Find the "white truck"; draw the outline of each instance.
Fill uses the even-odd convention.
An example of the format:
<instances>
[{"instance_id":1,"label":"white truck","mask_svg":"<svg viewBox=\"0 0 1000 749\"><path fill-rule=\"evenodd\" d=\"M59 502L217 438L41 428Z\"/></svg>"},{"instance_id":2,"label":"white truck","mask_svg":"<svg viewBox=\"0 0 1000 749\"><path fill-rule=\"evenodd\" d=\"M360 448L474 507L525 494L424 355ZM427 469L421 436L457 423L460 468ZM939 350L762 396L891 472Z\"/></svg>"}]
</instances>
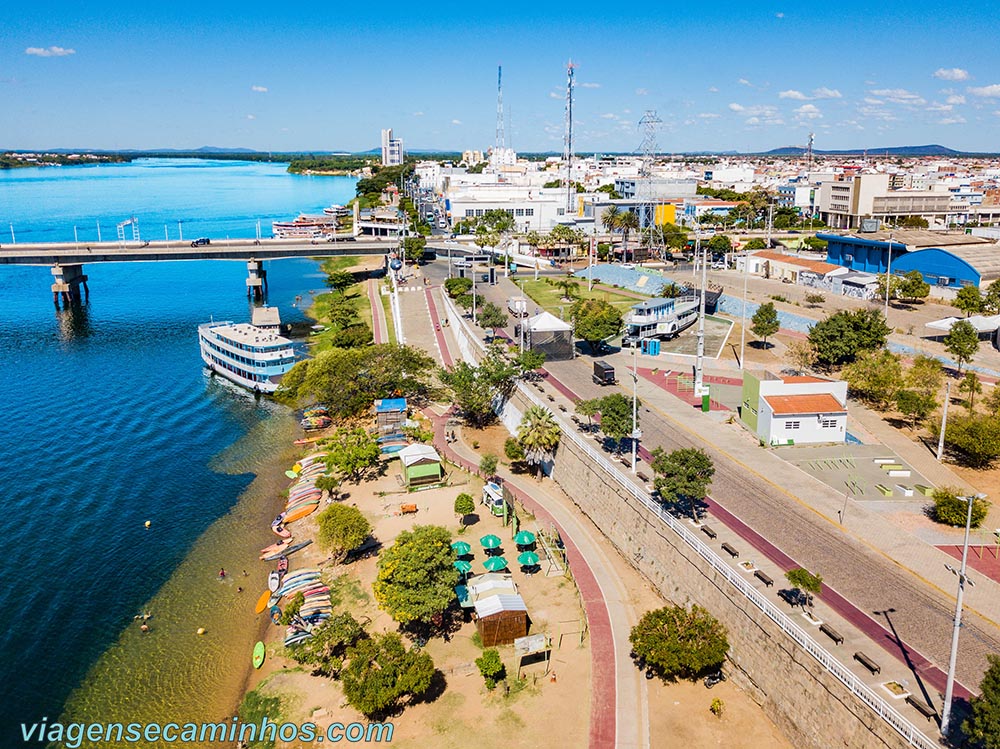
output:
<instances>
[{"instance_id":1,"label":"white truck","mask_svg":"<svg viewBox=\"0 0 1000 749\"><path fill-rule=\"evenodd\" d=\"M524 317L528 316L528 300L522 296L518 296L507 299L507 309L514 317Z\"/></svg>"}]
</instances>

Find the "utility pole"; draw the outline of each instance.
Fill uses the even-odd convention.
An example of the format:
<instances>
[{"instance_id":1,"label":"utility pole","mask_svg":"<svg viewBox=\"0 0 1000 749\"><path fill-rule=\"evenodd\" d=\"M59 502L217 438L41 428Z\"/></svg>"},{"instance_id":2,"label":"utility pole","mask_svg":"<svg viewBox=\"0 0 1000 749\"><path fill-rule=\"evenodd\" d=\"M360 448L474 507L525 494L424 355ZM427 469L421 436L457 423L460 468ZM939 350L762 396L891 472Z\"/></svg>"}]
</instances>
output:
<instances>
[{"instance_id":1,"label":"utility pole","mask_svg":"<svg viewBox=\"0 0 1000 749\"><path fill-rule=\"evenodd\" d=\"M744 250L744 265L743 284L741 334L740 347L740 371L742 372L745 368L744 362L745 346L745 338L747 315L746 317L747 299L748 271L749 263L749 252Z\"/></svg>"},{"instance_id":2,"label":"utility pole","mask_svg":"<svg viewBox=\"0 0 1000 749\"><path fill-rule=\"evenodd\" d=\"M593 277L594 257L596 240L596 236L591 237L591 238L588 256L588 291L592 291L593 287ZM595 226L595 233L596 231L596 224Z\"/></svg>"},{"instance_id":3,"label":"utility pole","mask_svg":"<svg viewBox=\"0 0 1000 749\"><path fill-rule=\"evenodd\" d=\"M942 413L942 419L936 456L937 461L941 462L943 454L944 448L947 419L948 408L950 400L950 389L951 383L949 379L946 383L946 395L943 406Z\"/></svg>"},{"instance_id":4,"label":"utility pole","mask_svg":"<svg viewBox=\"0 0 1000 749\"><path fill-rule=\"evenodd\" d=\"M891 262L892 250L893 234L891 231L888 244L887 264L885 284L886 285L885 302L885 311L884 313L886 321L888 324L889 303L891 292Z\"/></svg>"},{"instance_id":5,"label":"utility pole","mask_svg":"<svg viewBox=\"0 0 1000 749\"><path fill-rule=\"evenodd\" d=\"M944 566L958 577L958 588L948 673L942 711L940 731L943 736L947 737L951 715L954 682L962 614L964 591L966 583L973 587L973 582L968 579L966 572L970 530L973 508L975 500L985 498L985 494L979 494L969 497L960 497L968 503L962 558L960 569L956 571L950 564Z\"/></svg>"},{"instance_id":6,"label":"utility pole","mask_svg":"<svg viewBox=\"0 0 1000 749\"><path fill-rule=\"evenodd\" d=\"M702 398L704 389L704 377L703 373L705 338L705 316L706 302L707 268L706 258L703 253L701 260L701 285L699 303L699 324L697 336L697 350L694 391L697 398ZM701 248L700 225L696 223L696 258ZM704 252L707 253L707 244Z\"/></svg>"},{"instance_id":7,"label":"utility pole","mask_svg":"<svg viewBox=\"0 0 1000 749\"><path fill-rule=\"evenodd\" d=\"M524 322L527 316L526 313L526 299L524 296L523 281L519 281L519 285L521 292L521 296L525 303L525 316L518 313L519 317L518 329L519 335L519 350L520 354L524 354Z\"/></svg>"},{"instance_id":8,"label":"utility pole","mask_svg":"<svg viewBox=\"0 0 1000 749\"><path fill-rule=\"evenodd\" d=\"M636 474L637 452L638 441L641 436L641 432L638 427L637 416L637 367L638 341L635 341L633 347L633 370L631 374L633 381L632 416L632 421L631 444L632 449L631 460L631 473Z\"/></svg>"}]
</instances>

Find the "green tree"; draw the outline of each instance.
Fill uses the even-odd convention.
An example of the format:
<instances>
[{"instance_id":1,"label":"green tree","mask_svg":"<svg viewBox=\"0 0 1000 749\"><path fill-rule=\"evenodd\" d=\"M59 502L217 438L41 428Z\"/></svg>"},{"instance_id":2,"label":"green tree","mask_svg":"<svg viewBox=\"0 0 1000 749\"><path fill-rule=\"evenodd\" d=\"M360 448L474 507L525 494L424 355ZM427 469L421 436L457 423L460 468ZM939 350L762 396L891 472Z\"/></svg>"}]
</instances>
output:
<instances>
[{"instance_id":1,"label":"green tree","mask_svg":"<svg viewBox=\"0 0 1000 749\"><path fill-rule=\"evenodd\" d=\"M344 558L347 553L361 546L370 536L372 529L370 522L357 507L339 503L329 505L318 517L318 539L321 546L339 560Z\"/></svg>"},{"instance_id":2,"label":"green tree","mask_svg":"<svg viewBox=\"0 0 1000 749\"><path fill-rule=\"evenodd\" d=\"M762 238L756 237L751 239L743 246L743 250L747 251L751 251L764 249L768 248L766 242Z\"/></svg>"},{"instance_id":3,"label":"green tree","mask_svg":"<svg viewBox=\"0 0 1000 749\"><path fill-rule=\"evenodd\" d=\"M942 487L935 490L932 496L933 503L930 509L931 518L936 522L955 527L965 527L968 515L968 502L964 499L965 493L960 490L949 487ZM982 498L973 498L972 503L972 511L971 528L979 528L988 514L990 503Z\"/></svg>"},{"instance_id":4,"label":"green tree","mask_svg":"<svg viewBox=\"0 0 1000 749\"><path fill-rule=\"evenodd\" d=\"M525 459L525 452L519 441L514 437L510 437L505 441L504 448L504 452L507 459L513 463L519 463Z\"/></svg>"},{"instance_id":5,"label":"green tree","mask_svg":"<svg viewBox=\"0 0 1000 749\"><path fill-rule=\"evenodd\" d=\"M886 410L895 400L903 379L901 357L885 349L861 351L854 362L844 367L842 375L847 382L853 394L880 410Z\"/></svg>"},{"instance_id":6,"label":"green tree","mask_svg":"<svg viewBox=\"0 0 1000 749\"><path fill-rule=\"evenodd\" d=\"M983 303L984 311L994 314L1000 313L1000 278L989 284L983 297Z\"/></svg>"},{"instance_id":7,"label":"green tree","mask_svg":"<svg viewBox=\"0 0 1000 749\"><path fill-rule=\"evenodd\" d=\"M929 417L936 407L936 399L930 397L915 390L903 389L896 392L896 406L900 412L911 420L911 429L915 429L918 421L922 421Z\"/></svg>"},{"instance_id":8,"label":"green tree","mask_svg":"<svg viewBox=\"0 0 1000 749\"><path fill-rule=\"evenodd\" d=\"M561 430L553 415L549 410L542 407L532 405L526 410L517 429L517 438L524 451L526 461L537 471L541 464L552 459L561 437Z\"/></svg>"},{"instance_id":9,"label":"green tree","mask_svg":"<svg viewBox=\"0 0 1000 749\"><path fill-rule=\"evenodd\" d=\"M600 412L600 404L602 399L598 398L590 399L576 401L574 409L575 413L587 417L589 427L593 426L592 417Z\"/></svg>"},{"instance_id":10,"label":"green tree","mask_svg":"<svg viewBox=\"0 0 1000 749\"><path fill-rule=\"evenodd\" d=\"M926 298L930 292L930 285L924 281L922 274L917 270L911 270L902 277L898 292L899 296L904 299L909 301L913 301Z\"/></svg>"},{"instance_id":11,"label":"green tree","mask_svg":"<svg viewBox=\"0 0 1000 749\"><path fill-rule=\"evenodd\" d=\"M491 338L495 338L496 334L496 329L505 327L508 322L508 314L498 306L490 302L485 302L478 312L477 323L484 329L489 329Z\"/></svg>"},{"instance_id":12,"label":"green tree","mask_svg":"<svg viewBox=\"0 0 1000 749\"><path fill-rule=\"evenodd\" d=\"M454 510L455 514L462 516L462 521L465 525L465 518L475 511L475 503L473 498L470 494L463 492L456 497L454 504Z\"/></svg>"},{"instance_id":13,"label":"green tree","mask_svg":"<svg viewBox=\"0 0 1000 749\"><path fill-rule=\"evenodd\" d=\"M786 348L786 355L788 360L795 372L802 374L812 369L816 362L816 352L807 340L792 340Z\"/></svg>"},{"instance_id":14,"label":"green tree","mask_svg":"<svg viewBox=\"0 0 1000 749\"><path fill-rule=\"evenodd\" d=\"M1000 386L994 385L987 394L985 399L985 403L988 413L995 416L1000 416Z\"/></svg>"},{"instance_id":15,"label":"green tree","mask_svg":"<svg viewBox=\"0 0 1000 749\"><path fill-rule=\"evenodd\" d=\"M395 633L384 633L358 642L347 652L348 664L341 674L344 694L349 704L367 717L373 718L391 713L403 698L415 699L421 696L430 688L435 674L435 667L429 654L406 649L400 636Z\"/></svg>"},{"instance_id":16,"label":"green tree","mask_svg":"<svg viewBox=\"0 0 1000 749\"><path fill-rule=\"evenodd\" d=\"M944 372L940 361L936 358L921 354L916 356L905 375L905 386L924 396L935 400L944 382Z\"/></svg>"},{"instance_id":17,"label":"green tree","mask_svg":"<svg viewBox=\"0 0 1000 749\"><path fill-rule=\"evenodd\" d=\"M479 467L479 471L484 477L489 478L495 476L499 460L498 456L493 454L484 454L480 460Z\"/></svg>"},{"instance_id":18,"label":"green tree","mask_svg":"<svg viewBox=\"0 0 1000 749\"><path fill-rule=\"evenodd\" d=\"M358 312L356 308L350 299L343 297L338 298L334 298L330 304L327 315L330 321L339 328L345 328L355 324L359 321Z\"/></svg>"},{"instance_id":19,"label":"green tree","mask_svg":"<svg viewBox=\"0 0 1000 749\"><path fill-rule=\"evenodd\" d=\"M809 342L816 354L817 365L827 368L844 364L852 361L860 351L884 347L890 330L881 311L863 309L852 312L848 311L839 311L816 323L811 329L808 338Z\"/></svg>"},{"instance_id":20,"label":"green tree","mask_svg":"<svg viewBox=\"0 0 1000 749\"><path fill-rule=\"evenodd\" d=\"M619 454L622 448L622 441L631 434L633 429L632 416L632 400L621 393L614 393L599 399L598 404L601 417L600 427L604 434L616 441Z\"/></svg>"},{"instance_id":21,"label":"green tree","mask_svg":"<svg viewBox=\"0 0 1000 749\"><path fill-rule=\"evenodd\" d=\"M571 310L571 317L574 323L575 335L586 342L592 351L596 351L601 343L608 338L619 334L623 326L623 320L621 312L607 301L590 299L576 301Z\"/></svg>"},{"instance_id":22,"label":"green tree","mask_svg":"<svg viewBox=\"0 0 1000 749\"><path fill-rule=\"evenodd\" d=\"M417 526L411 531L402 531L390 549L382 552L379 558L377 578L373 585L375 597L379 605L396 621L404 625L413 622L429 622L447 609L454 599L454 587L458 582L458 571L452 566L453 556L450 532L442 526Z\"/></svg>"},{"instance_id":23,"label":"green tree","mask_svg":"<svg viewBox=\"0 0 1000 749\"><path fill-rule=\"evenodd\" d=\"M962 730L978 749L1000 749L1000 655L990 653L986 655L989 666L980 684L980 694L970 699L971 713L963 723Z\"/></svg>"},{"instance_id":24,"label":"green tree","mask_svg":"<svg viewBox=\"0 0 1000 749\"><path fill-rule=\"evenodd\" d=\"M473 282L471 278L463 277L448 278L444 283L445 290L450 297L454 299L472 290Z\"/></svg>"},{"instance_id":25,"label":"green tree","mask_svg":"<svg viewBox=\"0 0 1000 749\"><path fill-rule=\"evenodd\" d=\"M953 305L968 316L983 311L984 305L984 300L982 295L978 286L963 286L957 293Z\"/></svg>"},{"instance_id":26,"label":"green tree","mask_svg":"<svg viewBox=\"0 0 1000 749\"><path fill-rule=\"evenodd\" d=\"M779 321L777 312L773 302L768 302L761 305L751 318L752 325L750 330L758 337L762 339L765 347L767 347L767 338L775 334L779 329Z\"/></svg>"},{"instance_id":27,"label":"green tree","mask_svg":"<svg viewBox=\"0 0 1000 749\"><path fill-rule=\"evenodd\" d=\"M579 282L570 277L554 280L548 279L552 285L559 287L562 291L562 300L573 300L579 298L578 290L579 288Z\"/></svg>"},{"instance_id":28,"label":"green tree","mask_svg":"<svg viewBox=\"0 0 1000 749\"><path fill-rule=\"evenodd\" d=\"M675 503L685 499L689 500L692 517L697 519L696 503L705 497L715 471L711 458L701 448L683 448L667 453L660 446L653 451L651 466L655 474L654 485L660 496L662 501Z\"/></svg>"},{"instance_id":29,"label":"green tree","mask_svg":"<svg viewBox=\"0 0 1000 749\"><path fill-rule=\"evenodd\" d=\"M974 372L968 371L959 384L959 392L968 394L967 407L970 412L974 411L975 396L982 393L983 388L980 379Z\"/></svg>"},{"instance_id":30,"label":"green tree","mask_svg":"<svg viewBox=\"0 0 1000 749\"><path fill-rule=\"evenodd\" d=\"M483 654L478 658L474 660L485 681L487 689L491 690L495 688L496 684L503 680L505 675L505 667L502 661L498 650L491 648L483 651Z\"/></svg>"},{"instance_id":31,"label":"green tree","mask_svg":"<svg viewBox=\"0 0 1000 749\"><path fill-rule=\"evenodd\" d=\"M315 673L334 678L339 677L347 652L366 636L364 629L361 625L350 613L345 612L335 615L313 628L312 637L288 649L290 656L298 663L312 666Z\"/></svg>"},{"instance_id":32,"label":"green tree","mask_svg":"<svg viewBox=\"0 0 1000 749\"><path fill-rule=\"evenodd\" d=\"M330 450L323 459L328 469L337 471L343 476L359 484L367 474L380 465L381 452L376 438L361 428L338 428L333 435L323 440Z\"/></svg>"},{"instance_id":33,"label":"green tree","mask_svg":"<svg viewBox=\"0 0 1000 749\"><path fill-rule=\"evenodd\" d=\"M427 242L426 238L422 236L413 236L404 238L402 243L405 253L406 258L415 264L420 262L423 259Z\"/></svg>"},{"instance_id":34,"label":"green tree","mask_svg":"<svg viewBox=\"0 0 1000 749\"><path fill-rule=\"evenodd\" d=\"M370 345L373 341L373 332L366 323L357 323L337 330L330 338L330 342L331 346L339 348L355 348Z\"/></svg>"},{"instance_id":35,"label":"green tree","mask_svg":"<svg viewBox=\"0 0 1000 749\"><path fill-rule=\"evenodd\" d=\"M628 248L628 241L630 232L639 231L640 225L638 214L630 210L627 210L620 213L616 222L618 228L623 234L623 240L622 244L623 250L623 259ZM632 257L634 261L634 250Z\"/></svg>"},{"instance_id":36,"label":"green tree","mask_svg":"<svg viewBox=\"0 0 1000 749\"><path fill-rule=\"evenodd\" d=\"M293 622L298 615L305 600L304 593L300 590L292 598L286 606L281 616L280 623L287 626Z\"/></svg>"},{"instance_id":37,"label":"green tree","mask_svg":"<svg viewBox=\"0 0 1000 749\"><path fill-rule=\"evenodd\" d=\"M464 361L460 361L451 368L440 370L440 380L451 389L464 418L473 426L483 426L493 421L496 415L493 409L495 398L505 399L509 397L514 387L517 370L514 365L505 361L497 351L491 350L478 366L474 366Z\"/></svg>"},{"instance_id":38,"label":"green tree","mask_svg":"<svg viewBox=\"0 0 1000 749\"><path fill-rule=\"evenodd\" d=\"M813 574L802 568L795 568L785 573L786 580L799 592L799 600L804 608L807 603L811 608L813 600L813 595L818 595L822 590L822 584L823 580L821 576L817 574Z\"/></svg>"},{"instance_id":39,"label":"green tree","mask_svg":"<svg viewBox=\"0 0 1000 749\"><path fill-rule=\"evenodd\" d=\"M1000 416L971 414L957 414L948 420L945 435L945 445L959 462L974 468L983 469L991 467L1000 455ZM940 427L937 423L931 423L932 436L938 437Z\"/></svg>"},{"instance_id":40,"label":"green tree","mask_svg":"<svg viewBox=\"0 0 1000 749\"><path fill-rule=\"evenodd\" d=\"M346 290L356 282L354 274L347 271L338 270L329 273L324 282L329 287L334 289L343 295Z\"/></svg>"},{"instance_id":41,"label":"green tree","mask_svg":"<svg viewBox=\"0 0 1000 749\"><path fill-rule=\"evenodd\" d=\"M660 297L670 299L680 297L684 288L673 282L666 282L661 287L659 294Z\"/></svg>"},{"instance_id":42,"label":"green tree","mask_svg":"<svg viewBox=\"0 0 1000 749\"><path fill-rule=\"evenodd\" d=\"M890 299L898 298L903 284L903 280L901 276L893 274L888 279ZM887 278L886 274L877 274L877 280L878 284L876 288L876 296L880 299L885 299L886 295L886 288Z\"/></svg>"},{"instance_id":43,"label":"green tree","mask_svg":"<svg viewBox=\"0 0 1000 749\"><path fill-rule=\"evenodd\" d=\"M331 496L335 497L339 494L339 490L341 485L341 481L340 477L327 474L317 477L315 484L316 488L320 490L329 492Z\"/></svg>"},{"instance_id":44,"label":"green tree","mask_svg":"<svg viewBox=\"0 0 1000 749\"><path fill-rule=\"evenodd\" d=\"M947 351L957 359L959 372L961 372L963 365L971 361L979 347L979 337L976 328L966 320L959 320L952 325L948 333L943 337L943 342Z\"/></svg>"},{"instance_id":45,"label":"green tree","mask_svg":"<svg viewBox=\"0 0 1000 749\"><path fill-rule=\"evenodd\" d=\"M719 667L724 661L729 647L725 628L705 609L695 605L689 610L679 606L669 606L647 612L631 630L629 640L636 655L664 679L689 678Z\"/></svg>"},{"instance_id":46,"label":"green tree","mask_svg":"<svg viewBox=\"0 0 1000 749\"><path fill-rule=\"evenodd\" d=\"M519 371L519 377L524 378L529 372L533 372L544 365L546 358L545 352L527 349L517 355L513 362Z\"/></svg>"},{"instance_id":47,"label":"green tree","mask_svg":"<svg viewBox=\"0 0 1000 749\"><path fill-rule=\"evenodd\" d=\"M733 247L731 239L727 236L723 234L715 234L708 240L707 247L708 252L715 254L727 254L733 251Z\"/></svg>"}]
</instances>

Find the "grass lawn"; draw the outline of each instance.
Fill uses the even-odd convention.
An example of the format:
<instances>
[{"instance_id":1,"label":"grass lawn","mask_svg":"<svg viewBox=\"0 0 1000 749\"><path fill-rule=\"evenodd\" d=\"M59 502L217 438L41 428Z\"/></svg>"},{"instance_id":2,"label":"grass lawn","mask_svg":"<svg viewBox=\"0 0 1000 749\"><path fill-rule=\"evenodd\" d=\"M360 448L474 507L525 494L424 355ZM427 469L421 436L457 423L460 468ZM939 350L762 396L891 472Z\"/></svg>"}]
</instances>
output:
<instances>
[{"instance_id":1,"label":"grass lawn","mask_svg":"<svg viewBox=\"0 0 1000 749\"><path fill-rule=\"evenodd\" d=\"M320 263L322 271L328 274L340 270L348 270L358 265L364 258L355 256L335 256L321 259L316 258Z\"/></svg>"},{"instance_id":2,"label":"grass lawn","mask_svg":"<svg viewBox=\"0 0 1000 749\"><path fill-rule=\"evenodd\" d=\"M312 344L310 353L315 354L331 348L330 341L337 331L337 327L332 324L329 314L331 304L340 299L341 293L334 291L318 294L314 297L313 304L308 310L308 314L320 324L327 326L327 330L319 332L309 337ZM366 324L372 330L372 314L367 295L367 280L353 285L344 291L344 296L358 315L358 320Z\"/></svg>"},{"instance_id":3,"label":"grass lawn","mask_svg":"<svg viewBox=\"0 0 1000 749\"><path fill-rule=\"evenodd\" d=\"M387 342L396 342L396 337L393 317L392 314L390 300L390 296L379 293L379 297L384 311L384 317L387 329L386 338Z\"/></svg>"},{"instance_id":4,"label":"grass lawn","mask_svg":"<svg viewBox=\"0 0 1000 749\"><path fill-rule=\"evenodd\" d=\"M562 306L567 316L571 303L561 301L563 290L559 287L550 284L544 279L528 280L523 282L523 287L525 294L543 309L558 316L560 311L558 307ZM587 283L585 279L577 285L576 296L586 299L597 299L607 301L624 313L640 300L620 294L596 289L592 291L587 291Z\"/></svg>"}]
</instances>

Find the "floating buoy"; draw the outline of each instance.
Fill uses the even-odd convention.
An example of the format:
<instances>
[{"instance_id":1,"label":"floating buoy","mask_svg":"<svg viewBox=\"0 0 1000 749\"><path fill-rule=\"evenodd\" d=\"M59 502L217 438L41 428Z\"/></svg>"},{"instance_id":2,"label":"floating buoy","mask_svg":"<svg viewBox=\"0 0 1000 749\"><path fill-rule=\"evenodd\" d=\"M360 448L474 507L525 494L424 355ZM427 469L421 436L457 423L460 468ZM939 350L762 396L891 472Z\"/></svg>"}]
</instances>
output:
<instances>
[{"instance_id":1,"label":"floating buoy","mask_svg":"<svg viewBox=\"0 0 1000 749\"><path fill-rule=\"evenodd\" d=\"M206 632L205 628L198 628L197 633L199 635L204 635Z\"/></svg>"},{"instance_id":2,"label":"floating buoy","mask_svg":"<svg viewBox=\"0 0 1000 749\"><path fill-rule=\"evenodd\" d=\"M150 528L151 524L151 521L147 520L144 524L147 529Z\"/></svg>"}]
</instances>

